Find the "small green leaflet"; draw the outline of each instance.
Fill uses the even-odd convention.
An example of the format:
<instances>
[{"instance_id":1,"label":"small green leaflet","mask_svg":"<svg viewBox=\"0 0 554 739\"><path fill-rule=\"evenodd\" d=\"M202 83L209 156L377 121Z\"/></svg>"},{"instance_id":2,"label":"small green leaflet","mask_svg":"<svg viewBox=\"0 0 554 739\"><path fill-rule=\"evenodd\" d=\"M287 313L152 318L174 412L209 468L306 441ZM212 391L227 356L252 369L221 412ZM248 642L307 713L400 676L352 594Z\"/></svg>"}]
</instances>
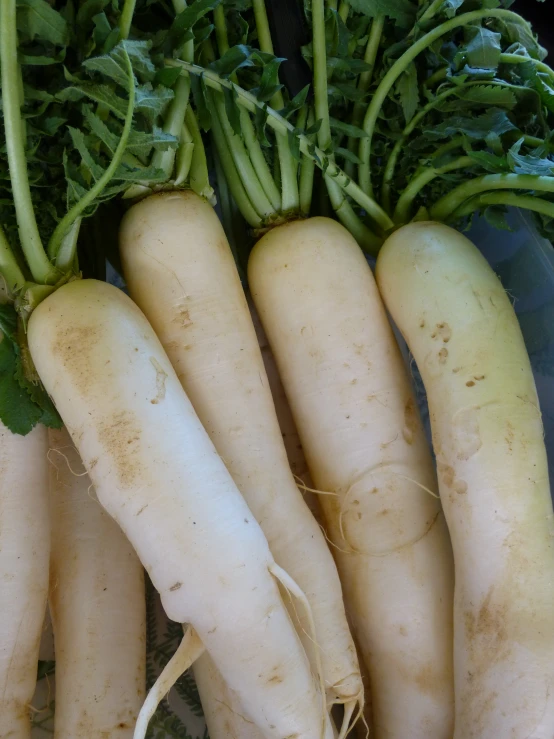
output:
<instances>
[{"instance_id":1,"label":"small green leaflet","mask_svg":"<svg viewBox=\"0 0 554 739\"><path fill-rule=\"evenodd\" d=\"M462 6L465 0L444 0L441 10L448 18L452 18L456 15L456 11Z\"/></svg>"},{"instance_id":2,"label":"small green leaflet","mask_svg":"<svg viewBox=\"0 0 554 739\"><path fill-rule=\"evenodd\" d=\"M409 123L413 117L419 105L419 99L417 69L415 63L412 62L400 77L397 83L396 88L400 101L406 123Z\"/></svg>"},{"instance_id":3,"label":"small green leaflet","mask_svg":"<svg viewBox=\"0 0 554 739\"><path fill-rule=\"evenodd\" d=\"M45 0L17 0L17 27L25 40L31 40L39 39L60 46L66 46L69 41L69 30L65 19Z\"/></svg>"},{"instance_id":4,"label":"small green leaflet","mask_svg":"<svg viewBox=\"0 0 554 739\"><path fill-rule=\"evenodd\" d=\"M238 106L237 99L238 96L234 87L230 89L226 87L223 90L223 94L226 114L232 129L235 135L240 137L242 131L240 110Z\"/></svg>"},{"instance_id":5,"label":"small green leaflet","mask_svg":"<svg viewBox=\"0 0 554 739\"><path fill-rule=\"evenodd\" d=\"M433 126L422 129L427 137L441 139L464 134L472 139L483 140L492 135L500 136L507 132L517 130L516 126L512 123L504 110L494 108L476 117L452 116L441 123Z\"/></svg>"},{"instance_id":6,"label":"small green leaflet","mask_svg":"<svg viewBox=\"0 0 554 739\"><path fill-rule=\"evenodd\" d=\"M192 4L185 8L175 19L170 29L170 36L181 38L185 33L191 29L198 20L216 8L220 4L221 0L196 0Z\"/></svg>"},{"instance_id":7,"label":"small green leaflet","mask_svg":"<svg viewBox=\"0 0 554 739\"><path fill-rule=\"evenodd\" d=\"M153 125L158 116L162 115L174 96L173 91L161 85L154 89L150 83L136 88L135 107L135 111L142 113L147 120L149 125Z\"/></svg>"},{"instance_id":8,"label":"small green leaflet","mask_svg":"<svg viewBox=\"0 0 554 739\"><path fill-rule=\"evenodd\" d=\"M361 128L357 126L341 121L330 116L329 122L332 130L337 131L345 135L357 138L364 138L369 135Z\"/></svg>"},{"instance_id":9,"label":"small green leaflet","mask_svg":"<svg viewBox=\"0 0 554 739\"><path fill-rule=\"evenodd\" d=\"M127 111L128 101L116 94L110 86L102 84L88 83L81 83L75 85L69 86L58 93L57 98L61 101L77 101L85 97L101 105L105 106L117 117L124 121Z\"/></svg>"},{"instance_id":10,"label":"small green leaflet","mask_svg":"<svg viewBox=\"0 0 554 739\"><path fill-rule=\"evenodd\" d=\"M507 160L512 171L517 174L525 174L541 176L552 176L554 173L554 160L533 153L527 154L519 154L524 141L522 137L510 148L507 154Z\"/></svg>"},{"instance_id":11,"label":"small green leaflet","mask_svg":"<svg viewBox=\"0 0 554 739\"><path fill-rule=\"evenodd\" d=\"M510 170L506 156L499 156L490 152L484 151L468 151L467 154L474 162L482 167L486 171L492 173L500 173L509 172Z\"/></svg>"},{"instance_id":12,"label":"small green leaflet","mask_svg":"<svg viewBox=\"0 0 554 739\"><path fill-rule=\"evenodd\" d=\"M402 25L411 25L415 19L417 6L408 0L351 0L350 4L353 10L363 14L371 18L378 16L384 16L395 20Z\"/></svg>"},{"instance_id":13,"label":"small green leaflet","mask_svg":"<svg viewBox=\"0 0 554 739\"><path fill-rule=\"evenodd\" d=\"M492 226L500 230L511 231L515 230L510 225L506 219L507 209L501 206L489 206L484 209L483 214L486 221Z\"/></svg>"},{"instance_id":14,"label":"small green leaflet","mask_svg":"<svg viewBox=\"0 0 554 739\"><path fill-rule=\"evenodd\" d=\"M15 434L26 435L38 422L54 428L61 428L62 423L49 397L41 386L33 383L25 377L21 355L21 351L16 340L17 320L15 309L9 304L1 304L0 309L0 327L4 336L0 343L0 419L5 426Z\"/></svg>"},{"instance_id":15,"label":"small green leaflet","mask_svg":"<svg viewBox=\"0 0 554 739\"><path fill-rule=\"evenodd\" d=\"M484 27L471 25L464 28L466 39L466 43L465 52L469 69L486 70L496 70L500 59L501 52L501 48L500 44L501 34L495 33Z\"/></svg>"}]
</instances>

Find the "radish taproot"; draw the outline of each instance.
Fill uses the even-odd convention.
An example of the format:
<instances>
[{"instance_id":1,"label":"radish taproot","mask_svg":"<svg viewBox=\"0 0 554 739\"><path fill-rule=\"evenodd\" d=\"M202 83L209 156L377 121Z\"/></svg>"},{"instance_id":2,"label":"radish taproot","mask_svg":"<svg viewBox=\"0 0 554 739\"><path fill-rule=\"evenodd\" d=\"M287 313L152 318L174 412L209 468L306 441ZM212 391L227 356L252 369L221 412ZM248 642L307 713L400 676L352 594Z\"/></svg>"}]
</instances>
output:
<instances>
[{"instance_id":1,"label":"radish taproot","mask_svg":"<svg viewBox=\"0 0 554 739\"><path fill-rule=\"evenodd\" d=\"M48 504L48 432L43 426L36 426L26 437L15 434L1 425L0 430L0 466L1 472L0 495L0 738L5 739L31 739L31 703L36 686L39 649L48 593L48 564L50 544L50 528Z\"/></svg>"},{"instance_id":2,"label":"radish taproot","mask_svg":"<svg viewBox=\"0 0 554 739\"><path fill-rule=\"evenodd\" d=\"M129 293L153 326L196 412L265 534L276 563L287 571L306 595L314 618L315 635L297 602L289 608L315 671L321 659L328 704L340 703L355 713L357 704L363 704L363 692L356 652L346 619L340 583L333 559L318 525L303 500L289 466L256 334L231 250L218 217L211 205L191 191L156 195L142 201L127 212L120 230L120 252Z\"/></svg>"},{"instance_id":3,"label":"radish taproot","mask_svg":"<svg viewBox=\"0 0 554 739\"><path fill-rule=\"evenodd\" d=\"M34 363L48 392L52 396L95 487L98 499L127 535L162 598L163 607L171 620L192 623L230 687L237 692L248 714L270 738L297 735L304 739L332 736L324 704L303 649L280 596L276 579L287 581L270 554L266 540L197 417L169 361L146 318L125 294L113 286L93 280L80 280L61 287L38 306L29 320L28 339Z\"/></svg>"},{"instance_id":4,"label":"radish taproot","mask_svg":"<svg viewBox=\"0 0 554 739\"><path fill-rule=\"evenodd\" d=\"M377 262L377 279L383 298L415 358L427 392L441 497L453 544L455 568L454 653L456 706L455 739L490 739L509 736L549 739L554 735L554 543L553 513L541 417L533 375L517 318L502 285L480 252L465 236L442 224L422 222L403 227L387 239Z\"/></svg>"},{"instance_id":5,"label":"radish taproot","mask_svg":"<svg viewBox=\"0 0 554 739\"><path fill-rule=\"evenodd\" d=\"M54 632L56 668L55 739L76 739L101 736L106 738L131 739L138 713L144 699L146 655L145 632L145 601L143 569L134 551L120 529L99 503L76 450L66 430L50 430L50 496L52 535L49 602Z\"/></svg>"},{"instance_id":6,"label":"radish taproot","mask_svg":"<svg viewBox=\"0 0 554 739\"><path fill-rule=\"evenodd\" d=\"M453 578L450 546L442 512L433 491L436 485L432 463L403 360L389 324L370 269L354 238L339 224L323 217L283 225L267 233L254 248L247 268L251 291L274 354L316 487L325 493L320 499L345 592L347 606L370 676L376 737L450 739L453 729L452 621Z\"/></svg>"}]
</instances>

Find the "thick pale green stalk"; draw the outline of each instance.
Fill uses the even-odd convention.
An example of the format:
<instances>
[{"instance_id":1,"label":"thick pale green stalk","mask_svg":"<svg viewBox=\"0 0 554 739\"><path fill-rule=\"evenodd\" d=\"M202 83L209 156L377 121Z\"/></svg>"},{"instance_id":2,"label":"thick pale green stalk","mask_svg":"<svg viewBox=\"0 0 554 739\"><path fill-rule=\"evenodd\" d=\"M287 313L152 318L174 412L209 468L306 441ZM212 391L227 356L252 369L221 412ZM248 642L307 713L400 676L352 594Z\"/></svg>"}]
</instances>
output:
<instances>
[{"instance_id":1,"label":"thick pale green stalk","mask_svg":"<svg viewBox=\"0 0 554 739\"><path fill-rule=\"evenodd\" d=\"M301 213L306 216L310 215L313 193L315 165L313 160L303 155L300 166L299 191ZM313 125L315 121L313 111L310 107L309 113L306 106L300 111L297 122L298 128L303 129L307 126L309 127Z\"/></svg>"},{"instance_id":2,"label":"thick pale green stalk","mask_svg":"<svg viewBox=\"0 0 554 739\"><path fill-rule=\"evenodd\" d=\"M229 187L238 206L243 216L250 226L254 228L260 228L262 225L262 220L251 202L243 184L230 151L226 144L225 135L222 128L217 111L214 109L212 116L212 130L213 134L212 139L215 144L219 159L224 170Z\"/></svg>"},{"instance_id":3,"label":"thick pale green stalk","mask_svg":"<svg viewBox=\"0 0 554 739\"><path fill-rule=\"evenodd\" d=\"M26 281L24 276L15 258L5 234L4 230L0 227L0 273L3 277L5 281L7 289L10 295L22 289Z\"/></svg>"},{"instance_id":4,"label":"thick pale green stalk","mask_svg":"<svg viewBox=\"0 0 554 739\"><path fill-rule=\"evenodd\" d=\"M282 204L281 199L281 194L275 183L272 174L257 137L255 129L249 114L242 106L240 111L242 135L248 151L254 169L262 185L264 192L269 200L275 212L281 211Z\"/></svg>"},{"instance_id":5,"label":"thick pale green stalk","mask_svg":"<svg viewBox=\"0 0 554 739\"><path fill-rule=\"evenodd\" d=\"M453 18L433 29L412 45L393 65L381 81L371 100L366 112L363 124L364 129L368 135L360 141L360 158L362 162L360 169L360 185L366 194L372 195L371 170L371 159L372 141L376 122L386 98L400 76L408 67L415 58L433 43L449 32L460 27L485 18L501 18L518 21L520 17L511 11L500 9L492 9L469 12Z\"/></svg>"},{"instance_id":6,"label":"thick pale green stalk","mask_svg":"<svg viewBox=\"0 0 554 739\"><path fill-rule=\"evenodd\" d=\"M383 239L378 238L359 218L345 196L344 193L334 179L325 176L325 183L333 209L339 220L350 232L364 251L376 256L380 247L383 243Z\"/></svg>"},{"instance_id":7,"label":"thick pale green stalk","mask_svg":"<svg viewBox=\"0 0 554 739\"><path fill-rule=\"evenodd\" d=\"M194 192L203 197L214 204L214 193L209 181L209 174L205 150L200 129L191 106L188 106L185 117L185 124L192 137L194 147L192 155L189 177L189 183Z\"/></svg>"},{"instance_id":8,"label":"thick pale green stalk","mask_svg":"<svg viewBox=\"0 0 554 739\"><path fill-rule=\"evenodd\" d=\"M276 137L280 167L282 209L285 213L299 209L299 195L297 173L297 164L291 152L287 135L277 134ZM273 45L269 28L269 24L264 0L253 0L253 6L260 50L274 55ZM271 99L270 105L273 109L280 110L285 106L282 94L279 90Z\"/></svg>"},{"instance_id":9,"label":"thick pale green stalk","mask_svg":"<svg viewBox=\"0 0 554 739\"><path fill-rule=\"evenodd\" d=\"M263 187L256 173L241 137L235 133L227 116L223 94L212 94L212 98L227 145L231 152L235 165L250 199L256 210L262 219L268 218L274 213L271 203L265 194Z\"/></svg>"},{"instance_id":10,"label":"thick pale green stalk","mask_svg":"<svg viewBox=\"0 0 554 739\"><path fill-rule=\"evenodd\" d=\"M20 78L17 43L16 0L0 0L0 48L2 87L2 100L5 141L13 199L16 212L20 242L26 260L34 280L39 283L50 284L57 281L60 276L45 253L35 217L28 177L18 83Z\"/></svg>"},{"instance_id":11,"label":"thick pale green stalk","mask_svg":"<svg viewBox=\"0 0 554 739\"><path fill-rule=\"evenodd\" d=\"M338 10L338 13L344 23L348 18L350 7L350 3L345 0L341 0Z\"/></svg>"},{"instance_id":12,"label":"thick pale green stalk","mask_svg":"<svg viewBox=\"0 0 554 739\"><path fill-rule=\"evenodd\" d=\"M174 184L176 187L186 182L190 172L195 145L192 135L185 123L184 123L181 130L179 147L177 152L175 166L175 175Z\"/></svg>"},{"instance_id":13,"label":"thick pale green stalk","mask_svg":"<svg viewBox=\"0 0 554 739\"><path fill-rule=\"evenodd\" d=\"M376 201L369 196L334 163L329 161L324 152L316 146L314 151L313 146L309 139L306 135L296 132L294 126L276 111L268 107L266 111L268 116L267 123L276 132L285 135L289 132L297 137L301 153L313 160L317 166L323 169L324 163L328 163L325 174L334 179L341 188L384 230L392 228L394 224L390 218ZM222 78L212 70L206 69L197 65L174 59L165 59L165 65L173 67L180 67L187 73L202 77L207 87L220 91L225 88L235 90L237 97L237 102L253 113L262 105L253 94L228 80Z\"/></svg>"},{"instance_id":14,"label":"thick pale green stalk","mask_svg":"<svg viewBox=\"0 0 554 739\"><path fill-rule=\"evenodd\" d=\"M135 8L136 0L125 0L122 12L120 18L120 39L127 39L129 35L130 31Z\"/></svg>"},{"instance_id":15,"label":"thick pale green stalk","mask_svg":"<svg viewBox=\"0 0 554 739\"><path fill-rule=\"evenodd\" d=\"M453 213L449 220L453 222L469 215L483 207L495 205L507 206L524 209L542 214L554 219L554 203L542 199L535 196L521 195L511 192L487 192L476 196L468 200Z\"/></svg>"},{"instance_id":16,"label":"thick pale green stalk","mask_svg":"<svg viewBox=\"0 0 554 739\"><path fill-rule=\"evenodd\" d=\"M554 177L518 174L491 174L472 179L460 185L437 201L430 210L431 218L441 221L445 221L450 218L465 201L485 191L505 189L510 190L525 190L554 193Z\"/></svg>"},{"instance_id":17,"label":"thick pale green stalk","mask_svg":"<svg viewBox=\"0 0 554 739\"><path fill-rule=\"evenodd\" d=\"M446 173L460 169L468 168L475 165L475 161L467 156L462 156L447 164L441 167L437 168L430 166L425 167L422 171L418 172L408 184L399 199L393 217L393 221L397 224L407 223L410 219L414 199L415 199L422 189L434 179Z\"/></svg>"},{"instance_id":18,"label":"thick pale green stalk","mask_svg":"<svg viewBox=\"0 0 554 739\"><path fill-rule=\"evenodd\" d=\"M164 133L170 134L178 138L181 133L184 120L189 101L190 89L190 80L185 77L181 76L175 84L174 89L175 96L171 102L168 112L164 121L163 129ZM176 148L169 147L165 150L156 150L152 158L152 165L162 170L168 180L173 171L176 155Z\"/></svg>"},{"instance_id":19,"label":"thick pale green stalk","mask_svg":"<svg viewBox=\"0 0 554 739\"><path fill-rule=\"evenodd\" d=\"M130 82L128 90L129 97L127 111L123 129L117 148L108 167L90 190L69 210L58 224L52 235L48 247L48 253L55 259L63 241L75 222L94 201L108 184L113 177L120 163L125 151L132 126L135 98L134 76L130 60L127 51L123 49L124 58Z\"/></svg>"}]
</instances>

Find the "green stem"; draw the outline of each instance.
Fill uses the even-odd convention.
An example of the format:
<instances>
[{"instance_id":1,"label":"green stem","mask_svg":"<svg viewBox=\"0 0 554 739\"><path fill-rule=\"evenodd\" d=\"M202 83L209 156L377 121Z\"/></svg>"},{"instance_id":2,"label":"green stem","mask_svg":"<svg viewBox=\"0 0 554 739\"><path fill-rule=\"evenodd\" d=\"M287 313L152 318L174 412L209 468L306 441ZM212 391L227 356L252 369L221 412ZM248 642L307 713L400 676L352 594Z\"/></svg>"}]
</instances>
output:
<instances>
[{"instance_id":1,"label":"green stem","mask_svg":"<svg viewBox=\"0 0 554 739\"><path fill-rule=\"evenodd\" d=\"M367 92L372 82L375 67L375 63L385 23L385 15L375 16L372 22L364 55L364 60L371 68L360 75L357 86L360 91ZM366 107L363 102L356 102L353 107L352 118L352 124L359 127L362 123ZM347 149L352 152L357 152L359 145L359 139L355 137L348 137ZM349 176L354 176L354 170L355 166L353 162L346 162L345 170Z\"/></svg>"},{"instance_id":2,"label":"green stem","mask_svg":"<svg viewBox=\"0 0 554 739\"><path fill-rule=\"evenodd\" d=\"M72 269L74 265L80 228L82 219L79 216L74 222L62 241L56 257L56 265L62 272L66 272Z\"/></svg>"},{"instance_id":3,"label":"green stem","mask_svg":"<svg viewBox=\"0 0 554 739\"><path fill-rule=\"evenodd\" d=\"M216 149L212 150L215 173L217 181L218 201L221 209L222 223L230 245L241 280L245 282L245 275L242 266L244 254L245 239L244 228L244 222L238 212L229 188L223 167L221 163ZM242 220L239 226L238 219Z\"/></svg>"},{"instance_id":4,"label":"green stem","mask_svg":"<svg viewBox=\"0 0 554 739\"><path fill-rule=\"evenodd\" d=\"M414 26L408 35L409 39L414 35L416 27L420 24L432 19L437 12L444 4L444 0L434 0L431 4L427 9L421 16L417 21L416 26Z\"/></svg>"},{"instance_id":5,"label":"green stem","mask_svg":"<svg viewBox=\"0 0 554 739\"><path fill-rule=\"evenodd\" d=\"M20 102L18 83L20 77L17 50L16 0L0 0L0 53L2 88L2 101L5 136L5 144L8 160L13 200L15 207L20 241L22 249L34 280L39 283L50 284L56 282L60 276L49 260L43 246L35 216L28 177Z\"/></svg>"},{"instance_id":6,"label":"green stem","mask_svg":"<svg viewBox=\"0 0 554 739\"><path fill-rule=\"evenodd\" d=\"M530 57L527 57L516 54L502 53L500 56L500 63L513 64L518 64L531 63L535 66L537 70L546 74L554 81L554 70L546 64Z\"/></svg>"},{"instance_id":7,"label":"green stem","mask_svg":"<svg viewBox=\"0 0 554 739\"><path fill-rule=\"evenodd\" d=\"M51 237L48 247L48 252L51 257L55 258L64 238L74 224L75 220L81 216L87 208L100 194L114 176L125 152L132 126L135 101L135 90L133 69L127 51L123 47L123 52L129 80L128 93L129 97L125 121L119 142L109 165L102 175L93 186L64 216L58 224Z\"/></svg>"},{"instance_id":8,"label":"green stem","mask_svg":"<svg viewBox=\"0 0 554 739\"><path fill-rule=\"evenodd\" d=\"M333 210L340 221L350 232L363 250L371 254L376 255L382 243L382 239L380 239L365 225L355 212L345 195L335 180L325 175L325 183L329 196Z\"/></svg>"},{"instance_id":9,"label":"green stem","mask_svg":"<svg viewBox=\"0 0 554 739\"><path fill-rule=\"evenodd\" d=\"M286 212L298 210L299 206L299 196L297 172L297 165L291 151L287 135L276 134L276 138L280 165L282 210ZM274 54L273 46L265 4L264 0L253 0L253 6L260 50L267 53ZM279 91L271 98L270 107L277 110L284 108L283 94Z\"/></svg>"},{"instance_id":10,"label":"green stem","mask_svg":"<svg viewBox=\"0 0 554 739\"><path fill-rule=\"evenodd\" d=\"M400 76L417 56L437 40L454 29L484 18L502 18L519 20L519 16L511 11L500 9L489 9L469 12L453 18L431 30L411 46L393 65L381 81L371 100L366 112L363 124L367 136L360 141L360 158L362 162L360 169L360 184L362 188L369 196L372 192L371 173L371 161L372 141L377 120L387 96Z\"/></svg>"},{"instance_id":11,"label":"green stem","mask_svg":"<svg viewBox=\"0 0 554 739\"><path fill-rule=\"evenodd\" d=\"M434 86L437 83L442 81L447 78L448 72L449 67L442 67L437 70L424 81L424 86L429 88Z\"/></svg>"},{"instance_id":12,"label":"green stem","mask_svg":"<svg viewBox=\"0 0 554 739\"><path fill-rule=\"evenodd\" d=\"M476 196L468 200L464 203L454 212L449 220L453 222L469 215L485 206L496 205L515 207L539 213L554 219L554 203L534 196L524 195L520 195L510 192L487 192Z\"/></svg>"},{"instance_id":13,"label":"green stem","mask_svg":"<svg viewBox=\"0 0 554 739\"><path fill-rule=\"evenodd\" d=\"M276 133L286 136L289 132L297 137L301 153L313 160L320 169L326 168L326 174L335 180L339 185L382 229L387 230L393 227L393 222L376 201L361 190L359 186L348 177L345 172L329 159L322 150L312 144L307 136L296 132L294 126L276 111L260 102L254 95L243 88L226 79L222 78L212 70L206 69L197 65L173 59L165 59L165 65L172 67L180 67L186 72L203 78L206 86L221 92L225 88L235 91L238 103L254 114L257 109L263 109L267 115L267 123Z\"/></svg>"},{"instance_id":14,"label":"green stem","mask_svg":"<svg viewBox=\"0 0 554 739\"><path fill-rule=\"evenodd\" d=\"M190 79L180 76L176 82L174 88L174 96L164 121L163 132L178 138L181 134L187 108L189 103L190 89ZM176 148L169 147L165 150L156 150L152 158L152 165L157 168L161 169L164 173L165 179L169 179L172 174L174 166L176 154Z\"/></svg>"},{"instance_id":15,"label":"green stem","mask_svg":"<svg viewBox=\"0 0 554 739\"><path fill-rule=\"evenodd\" d=\"M136 0L125 0L122 12L120 18L120 39L127 39L129 35L136 4Z\"/></svg>"},{"instance_id":16,"label":"green stem","mask_svg":"<svg viewBox=\"0 0 554 739\"><path fill-rule=\"evenodd\" d=\"M4 231L0 225L0 273L4 278L8 292L10 295L21 290L25 284L26 280L18 264L12 251Z\"/></svg>"},{"instance_id":17,"label":"green stem","mask_svg":"<svg viewBox=\"0 0 554 739\"><path fill-rule=\"evenodd\" d=\"M300 168L299 194L300 196L300 209L302 214L306 216L310 215L313 193L315 166L314 161L306 156L302 156ZM306 105L300 113L297 122L298 128L302 129L313 125L315 121L315 117L312 108L308 111ZM311 140L315 136L310 136Z\"/></svg>"},{"instance_id":18,"label":"green stem","mask_svg":"<svg viewBox=\"0 0 554 739\"><path fill-rule=\"evenodd\" d=\"M195 145L192 135L185 123L183 123L180 138L180 142L176 157L174 186L177 187L185 183L189 177Z\"/></svg>"},{"instance_id":19,"label":"green stem","mask_svg":"<svg viewBox=\"0 0 554 739\"><path fill-rule=\"evenodd\" d=\"M455 170L468 168L475 165L474 160L467 156L462 156L447 164L438 168L428 166L414 176L405 189L399 199L393 217L395 224L407 223L410 218L414 199L415 199L423 188L436 178L444 174Z\"/></svg>"},{"instance_id":20,"label":"green stem","mask_svg":"<svg viewBox=\"0 0 554 739\"><path fill-rule=\"evenodd\" d=\"M270 169L256 134L255 129L249 114L243 107L240 107L241 127L243 138L255 172L271 205L276 212L280 211L282 207L281 196L279 189L276 185Z\"/></svg>"},{"instance_id":21,"label":"green stem","mask_svg":"<svg viewBox=\"0 0 554 739\"><path fill-rule=\"evenodd\" d=\"M331 136L330 120L328 103L327 67L326 44L325 13L324 0L312 0L312 36L313 58L313 73L315 116L317 120L321 122L317 137L319 146L324 151L330 147L332 141Z\"/></svg>"},{"instance_id":22,"label":"green stem","mask_svg":"<svg viewBox=\"0 0 554 739\"><path fill-rule=\"evenodd\" d=\"M189 184L193 191L202 197L206 198L210 203L215 204L214 192L209 180L209 174L205 150L200 129L194 113L190 105L187 109L185 117L185 124L192 137L194 147L192 155L189 178Z\"/></svg>"},{"instance_id":23,"label":"green stem","mask_svg":"<svg viewBox=\"0 0 554 739\"><path fill-rule=\"evenodd\" d=\"M514 190L522 190L554 192L554 177L518 174L491 174L472 179L460 185L437 201L430 210L431 217L442 222L449 219L456 210L468 199L482 192L501 189Z\"/></svg>"},{"instance_id":24,"label":"green stem","mask_svg":"<svg viewBox=\"0 0 554 739\"><path fill-rule=\"evenodd\" d=\"M226 24L224 7L221 2L214 10L214 21L217 47L221 57L223 55L228 51L229 47L228 37Z\"/></svg>"},{"instance_id":25,"label":"green stem","mask_svg":"<svg viewBox=\"0 0 554 739\"><path fill-rule=\"evenodd\" d=\"M194 62L194 41L195 40L191 39L185 43L181 51L181 56L185 61L190 62ZM173 5L176 16L177 15L184 11L187 7L187 3L186 0L173 0Z\"/></svg>"},{"instance_id":26,"label":"green stem","mask_svg":"<svg viewBox=\"0 0 554 739\"><path fill-rule=\"evenodd\" d=\"M218 156L225 173L228 185L232 193L235 201L247 223L254 228L260 228L262 225L262 220L251 202L243 184L232 155L226 142L225 136L217 111L214 109L212 117L212 137L215 144Z\"/></svg>"},{"instance_id":27,"label":"green stem","mask_svg":"<svg viewBox=\"0 0 554 739\"><path fill-rule=\"evenodd\" d=\"M237 169L252 204L262 219L266 219L275 214L274 210L264 191L263 187L256 173L242 139L234 132L227 115L224 99L221 93L211 94L214 108L217 112L220 124L224 134L226 143L230 150Z\"/></svg>"},{"instance_id":28,"label":"green stem","mask_svg":"<svg viewBox=\"0 0 554 739\"><path fill-rule=\"evenodd\" d=\"M347 21L350 9L350 3L345 0L341 0L340 5L339 3L338 13L344 23Z\"/></svg>"}]
</instances>

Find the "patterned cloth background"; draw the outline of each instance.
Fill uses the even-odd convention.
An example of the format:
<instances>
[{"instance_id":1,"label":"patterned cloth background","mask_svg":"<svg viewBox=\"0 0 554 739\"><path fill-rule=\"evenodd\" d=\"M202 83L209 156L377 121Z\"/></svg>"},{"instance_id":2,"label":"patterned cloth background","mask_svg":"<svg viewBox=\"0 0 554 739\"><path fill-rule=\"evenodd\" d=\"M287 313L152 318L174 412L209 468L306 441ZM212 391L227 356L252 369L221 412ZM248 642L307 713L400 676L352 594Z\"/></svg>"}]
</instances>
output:
<instances>
[{"instance_id":1,"label":"patterned cloth background","mask_svg":"<svg viewBox=\"0 0 554 739\"><path fill-rule=\"evenodd\" d=\"M550 477L554 481L554 250L551 244L538 236L532 226L530 216L515 212L508 219L513 231L500 231L492 228L482 220L476 221L469 235L480 248L495 270L513 300L531 359L540 400L550 467ZM187 673L182 677L158 710L150 728L149 739L208 739L198 694L192 676ZM148 583L147 594L147 677L149 687L175 651L182 636L181 626L168 620L165 616L153 587ZM50 626L47 619L41 651L38 686L33 705L34 711L33 739L45 739L53 734L54 684L53 640ZM414 381L421 410L428 428L428 415L424 389L417 368L404 347L404 353ZM122 288L121 279L112 271L110 280Z\"/></svg>"}]
</instances>

